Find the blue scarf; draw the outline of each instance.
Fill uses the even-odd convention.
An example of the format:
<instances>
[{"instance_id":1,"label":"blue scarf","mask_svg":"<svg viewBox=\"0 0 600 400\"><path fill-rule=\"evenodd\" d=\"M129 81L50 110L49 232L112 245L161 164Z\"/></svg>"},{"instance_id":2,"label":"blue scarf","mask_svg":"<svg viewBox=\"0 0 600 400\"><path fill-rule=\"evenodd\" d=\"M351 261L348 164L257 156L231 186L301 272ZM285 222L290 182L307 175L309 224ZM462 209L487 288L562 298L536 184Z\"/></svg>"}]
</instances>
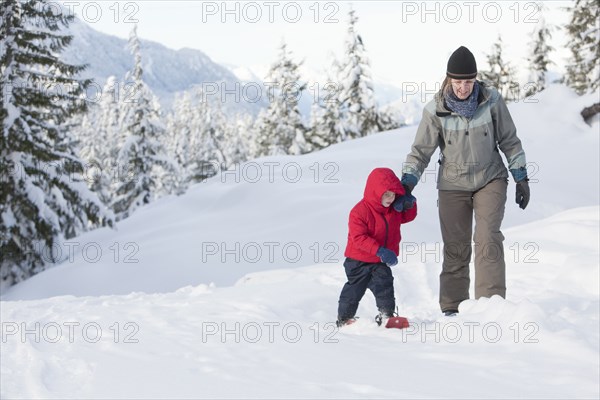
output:
<instances>
[{"instance_id":1,"label":"blue scarf","mask_svg":"<svg viewBox=\"0 0 600 400\"><path fill-rule=\"evenodd\" d=\"M479 86L478 82L475 82L472 93L468 98L464 100L460 100L454 93L452 89L444 93L444 97L447 107L453 112L470 119L473 117L478 106Z\"/></svg>"}]
</instances>

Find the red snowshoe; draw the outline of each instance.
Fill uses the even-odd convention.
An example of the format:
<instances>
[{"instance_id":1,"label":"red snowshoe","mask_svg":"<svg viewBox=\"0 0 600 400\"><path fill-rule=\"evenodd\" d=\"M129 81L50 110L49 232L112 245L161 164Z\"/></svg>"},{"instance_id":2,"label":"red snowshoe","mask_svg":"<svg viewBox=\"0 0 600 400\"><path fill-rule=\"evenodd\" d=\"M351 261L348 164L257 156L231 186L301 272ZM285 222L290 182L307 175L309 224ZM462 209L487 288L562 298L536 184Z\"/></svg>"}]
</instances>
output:
<instances>
[{"instance_id":1,"label":"red snowshoe","mask_svg":"<svg viewBox=\"0 0 600 400\"><path fill-rule=\"evenodd\" d=\"M409 324L408 320L404 317L400 317L395 311L392 315L384 315L383 313L379 313L375 318L376 323L381 326L385 319L385 328L394 328L401 329L408 328Z\"/></svg>"}]
</instances>

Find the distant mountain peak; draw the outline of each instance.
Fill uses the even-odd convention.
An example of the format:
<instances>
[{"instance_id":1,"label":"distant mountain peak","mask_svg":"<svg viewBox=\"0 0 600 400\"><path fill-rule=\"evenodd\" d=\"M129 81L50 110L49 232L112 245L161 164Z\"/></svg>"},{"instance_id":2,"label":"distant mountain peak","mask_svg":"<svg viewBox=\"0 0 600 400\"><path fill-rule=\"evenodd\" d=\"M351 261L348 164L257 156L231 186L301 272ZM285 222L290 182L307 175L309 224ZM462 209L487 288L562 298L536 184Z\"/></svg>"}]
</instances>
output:
<instances>
[{"instance_id":1,"label":"distant mountain peak","mask_svg":"<svg viewBox=\"0 0 600 400\"><path fill-rule=\"evenodd\" d=\"M144 80L158 97L163 105L169 107L176 94L197 87L223 85L229 89L234 88L242 79L227 68L213 61L202 51L186 47L178 50L171 49L157 42L141 39L142 67L144 71ZM126 74L133 66L133 57L128 49L128 40L97 31L83 21L76 19L69 27L69 33L73 35L73 42L63 53L64 60L74 64L88 64L88 68L80 75L85 78L91 78L101 89L109 76L116 76L118 81L123 81ZM245 102L230 102L223 107L229 111L244 111L255 115L264 104L259 102L255 103Z\"/></svg>"}]
</instances>

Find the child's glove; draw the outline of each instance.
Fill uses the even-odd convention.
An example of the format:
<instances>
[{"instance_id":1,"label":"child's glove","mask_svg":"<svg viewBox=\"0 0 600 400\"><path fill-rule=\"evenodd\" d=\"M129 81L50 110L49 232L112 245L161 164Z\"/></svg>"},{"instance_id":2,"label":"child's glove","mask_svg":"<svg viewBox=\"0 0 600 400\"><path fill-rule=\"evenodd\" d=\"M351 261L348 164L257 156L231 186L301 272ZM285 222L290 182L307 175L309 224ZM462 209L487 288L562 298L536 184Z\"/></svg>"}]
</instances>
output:
<instances>
[{"instance_id":1,"label":"child's glove","mask_svg":"<svg viewBox=\"0 0 600 400\"><path fill-rule=\"evenodd\" d=\"M397 211L400 212L413 208L416 201L416 198L410 194L406 194L404 195L396 198L392 204L393 208Z\"/></svg>"},{"instance_id":2,"label":"child's glove","mask_svg":"<svg viewBox=\"0 0 600 400\"><path fill-rule=\"evenodd\" d=\"M377 252L376 254L381 260L384 263L391 267L395 265L399 262L398 261L397 257L394 252L384 247L380 247Z\"/></svg>"}]
</instances>

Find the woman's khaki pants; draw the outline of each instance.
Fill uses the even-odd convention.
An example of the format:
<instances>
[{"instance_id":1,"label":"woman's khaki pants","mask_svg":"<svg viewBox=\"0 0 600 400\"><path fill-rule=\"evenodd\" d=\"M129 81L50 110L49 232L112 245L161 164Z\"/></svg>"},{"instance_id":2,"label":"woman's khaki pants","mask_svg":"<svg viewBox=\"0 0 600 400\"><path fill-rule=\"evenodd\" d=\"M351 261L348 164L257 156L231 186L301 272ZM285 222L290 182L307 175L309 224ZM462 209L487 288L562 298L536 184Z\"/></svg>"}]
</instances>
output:
<instances>
[{"instance_id":1,"label":"woman's khaki pants","mask_svg":"<svg viewBox=\"0 0 600 400\"><path fill-rule=\"evenodd\" d=\"M444 257L440 281L440 306L442 311L457 310L460 302L469 298L469 264L472 253L472 238L473 215L475 216L475 233L473 238L475 253L475 298L490 297L495 294L505 297L506 290L505 279L505 266L503 244L504 237L500 230L504 214L508 183L506 179L495 179L476 192L439 190L439 214L441 230L444 246Z\"/></svg>"}]
</instances>

